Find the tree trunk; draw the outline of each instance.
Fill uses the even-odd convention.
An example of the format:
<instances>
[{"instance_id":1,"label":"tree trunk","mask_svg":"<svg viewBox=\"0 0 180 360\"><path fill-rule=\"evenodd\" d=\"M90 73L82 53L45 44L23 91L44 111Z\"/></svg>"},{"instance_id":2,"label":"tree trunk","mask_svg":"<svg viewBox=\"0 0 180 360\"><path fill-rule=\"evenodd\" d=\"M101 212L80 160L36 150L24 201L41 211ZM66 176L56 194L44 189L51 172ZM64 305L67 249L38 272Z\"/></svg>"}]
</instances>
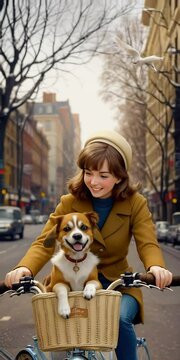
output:
<instances>
[{"instance_id":1,"label":"tree trunk","mask_svg":"<svg viewBox=\"0 0 180 360\"><path fill-rule=\"evenodd\" d=\"M2 189L4 187L5 183L4 184L5 172L4 153L4 148L5 134L7 123L7 117L2 115L0 115L0 189Z\"/></svg>"},{"instance_id":2,"label":"tree trunk","mask_svg":"<svg viewBox=\"0 0 180 360\"><path fill-rule=\"evenodd\" d=\"M163 198L162 203L162 220L166 221L167 219L167 203Z\"/></svg>"}]
</instances>

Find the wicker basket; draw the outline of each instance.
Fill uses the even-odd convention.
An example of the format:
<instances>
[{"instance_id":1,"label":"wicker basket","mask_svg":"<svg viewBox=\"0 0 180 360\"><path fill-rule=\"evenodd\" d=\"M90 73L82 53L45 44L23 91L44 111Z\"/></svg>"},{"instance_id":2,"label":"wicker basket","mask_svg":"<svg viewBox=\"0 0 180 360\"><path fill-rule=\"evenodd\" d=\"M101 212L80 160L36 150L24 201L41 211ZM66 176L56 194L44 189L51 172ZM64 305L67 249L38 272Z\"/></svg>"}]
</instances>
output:
<instances>
[{"instance_id":1,"label":"wicker basket","mask_svg":"<svg viewBox=\"0 0 180 360\"><path fill-rule=\"evenodd\" d=\"M57 312L57 299L55 293L47 293L34 295L32 298L33 311L35 322L35 324L39 346L43 351L72 349L73 348L89 349L109 351L115 348L117 344L119 327L120 303L121 293L111 290L99 290L94 298L89 301L83 298L82 292L78 291L69 293L69 301L71 309L71 314L69 319L63 319Z\"/></svg>"}]
</instances>

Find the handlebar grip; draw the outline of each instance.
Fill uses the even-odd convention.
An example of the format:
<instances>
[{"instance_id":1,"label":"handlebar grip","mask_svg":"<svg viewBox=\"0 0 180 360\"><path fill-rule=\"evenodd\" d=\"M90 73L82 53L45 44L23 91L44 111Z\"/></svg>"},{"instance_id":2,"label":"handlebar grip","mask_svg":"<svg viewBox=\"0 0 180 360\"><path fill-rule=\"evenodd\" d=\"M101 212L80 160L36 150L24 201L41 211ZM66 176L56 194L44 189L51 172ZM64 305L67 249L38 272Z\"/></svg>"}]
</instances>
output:
<instances>
[{"instance_id":1,"label":"handlebar grip","mask_svg":"<svg viewBox=\"0 0 180 360\"><path fill-rule=\"evenodd\" d=\"M7 287L3 281L0 281L0 294L2 294L9 290L11 289Z\"/></svg>"},{"instance_id":2,"label":"handlebar grip","mask_svg":"<svg viewBox=\"0 0 180 360\"><path fill-rule=\"evenodd\" d=\"M155 279L154 275L150 272L146 273L136 273L135 275L135 279L137 279L143 282L144 282L149 285L155 285Z\"/></svg>"},{"instance_id":3,"label":"handlebar grip","mask_svg":"<svg viewBox=\"0 0 180 360\"><path fill-rule=\"evenodd\" d=\"M178 275L175 276L174 275L171 283L170 286L180 286L180 276Z\"/></svg>"},{"instance_id":4,"label":"handlebar grip","mask_svg":"<svg viewBox=\"0 0 180 360\"><path fill-rule=\"evenodd\" d=\"M135 277L135 278L145 282L149 285L152 284L150 285L155 285L155 279L154 275L150 272L144 274L142 273L137 273ZM170 285L168 286L174 287L172 286L176 287L174 286L180 286L180 276L178 275L174 275L172 279L172 281Z\"/></svg>"},{"instance_id":5,"label":"handlebar grip","mask_svg":"<svg viewBox=\"0 0 180 360\"><path fill-rule=\"evenodd\" d=\"M134 279L135 280L139 280L142 282L143 282L148 285L155 285L155 279L154 275L150 272L146 273L136 273L132 274ZM111 283L107 289L108 290L112 290L116 288L120 285L120 289L122 286L122 279L120 278ZM171 287L176 286L180 286L180 276L178 275L174 275L172 279L172 281L170 285Z\"/></svg>"},{"instance_id":6,"label":"handlebar grip","mask_svg":"<svg viewBox=\"0 0 180 360\"><path fill-rule=\"evenodd\" d=\"M22 277L18 283L13 283L11 288L7 287L4 282L5 281L0 281L0 293L1 295L6 292L10 290L12 290L13 293L17 293L18 295L23 293L23 294L32 292L31 289L34 288L32 289L38 292L36 293L42 293L46 292L45 286L41 283L39 281L35 281L33 277ZM22 290L18 293L18 289Z\"/></svg>"}]
</instances>

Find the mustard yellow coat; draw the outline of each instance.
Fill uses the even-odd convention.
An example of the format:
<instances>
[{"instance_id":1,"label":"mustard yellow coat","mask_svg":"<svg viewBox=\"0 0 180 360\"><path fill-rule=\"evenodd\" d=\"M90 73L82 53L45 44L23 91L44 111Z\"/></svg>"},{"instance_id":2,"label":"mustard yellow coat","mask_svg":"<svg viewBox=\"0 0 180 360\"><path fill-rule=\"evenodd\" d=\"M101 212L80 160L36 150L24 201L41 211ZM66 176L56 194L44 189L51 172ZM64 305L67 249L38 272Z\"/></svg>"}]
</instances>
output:
<instances>
[{"instance_id":1,"label":"mustard yellow coat","mask_svg":"<svg viewBox=\"0 0 180 360\"><path fill-rule=\"evenodd\" d=\"M127 261L128 248L133 235L135 240L139 256L147 271L153 265L158 265L165 268L164 260L156 238L155 229L151 219L151 215L148 208L146 200L141 194L136 193L127 199L119 201L115 201L114 205L101 231L94 229L94 241L91 248L94 253L100 257L100 263L98 269L107 278L112 281L118 278L121 273L132 270ZM48 249L43 246L43 241L47 232L51 230L55 223L54 217L63 214L74 212L84 212L93 210L91 201L77 200L73 195L69 194L61 197L61 201L57 206L54 213L50 215L49 219L42 231L41 235L36 239L24 257L17 266L25 266L30 269L34 277L48 261L54 252L54 249ZM129 293L136 298L140 305L140 314L138 321L143 321L143 307L142 294L140 289L125 289L121 292Z\"/></svg>"}]
</instances>

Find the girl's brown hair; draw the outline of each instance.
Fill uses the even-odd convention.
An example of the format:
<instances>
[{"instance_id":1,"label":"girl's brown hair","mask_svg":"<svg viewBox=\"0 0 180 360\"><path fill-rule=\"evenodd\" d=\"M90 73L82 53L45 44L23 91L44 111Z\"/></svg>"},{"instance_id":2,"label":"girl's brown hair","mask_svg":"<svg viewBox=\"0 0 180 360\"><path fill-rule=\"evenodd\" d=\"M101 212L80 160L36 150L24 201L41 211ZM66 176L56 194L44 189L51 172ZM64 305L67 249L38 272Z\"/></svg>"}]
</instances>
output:
<instances>
[{"instance_id":1,"label":"girl's brown hair","mask_svg":"<svg viewBox=\"0 0 180 360\"><path fill-rule=\"evenodd\" d=\"M129 176L125 168L124 160L121 155L116 149L109 145L105 143L98 142L94 142L86 145L81 151L78 158L77 163L78 167L81 169L79 173L68 182L68 188L71 193L75 196L80 199L88 199L91 195L89 191L84 182L84 169L93 170L100 170L105 160L107 160L110 173L118 179L121 179L120 183L116 184L115 185L112 192L112 197L116 199L124 199L138 190L139 185L135 185L131 186L129 183Z\"/></svg>"}]
</instances>

